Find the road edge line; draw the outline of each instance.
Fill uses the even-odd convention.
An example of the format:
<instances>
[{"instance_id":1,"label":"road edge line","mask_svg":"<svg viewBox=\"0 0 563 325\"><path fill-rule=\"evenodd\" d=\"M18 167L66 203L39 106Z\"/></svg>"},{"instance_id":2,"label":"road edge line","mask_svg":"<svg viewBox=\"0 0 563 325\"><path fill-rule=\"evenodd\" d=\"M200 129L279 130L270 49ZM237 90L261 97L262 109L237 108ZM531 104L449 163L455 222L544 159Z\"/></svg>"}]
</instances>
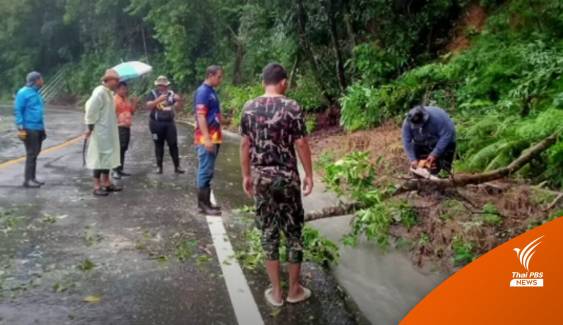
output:
<instances>
[{"instance_id":1,"label":"road edge line","mask_svg":"<svg viewBox=\"0 0 563 325\"><path fill-rule=\"evenodd\" d=\"M234 256L234 252L230 241L228 237L221 217L206 216L208 225L216 252L220 265L232 305L239 325L244 325L250 324L255 325L265 324L264 323L256 302L249 287L246 279L238 262Z\"/></svg>"}]
</instances>

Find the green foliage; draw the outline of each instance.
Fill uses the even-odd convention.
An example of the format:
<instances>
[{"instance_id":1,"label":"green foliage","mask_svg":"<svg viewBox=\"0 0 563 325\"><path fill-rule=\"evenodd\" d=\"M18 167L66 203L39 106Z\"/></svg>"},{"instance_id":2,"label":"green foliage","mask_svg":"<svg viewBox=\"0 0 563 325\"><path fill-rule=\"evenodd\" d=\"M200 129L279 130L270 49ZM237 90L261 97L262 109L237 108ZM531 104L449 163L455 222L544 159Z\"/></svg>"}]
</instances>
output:
<instances>
[{"instance_id":1,"label":"green foliage","mask_svg":"<svg viewBox=\"0 0 563 325\"><path fill-rule=\"evenodd\" d=\"M404 202L397 204L391 204L382 200L383 194L390 189L379 190L373 183L376 177L375 166L371 163L367 152L353 152L332 164L328 163L325 166L325 172L324 181L330 189L340 195L347 194L364 209L357 211L352 223L352 231L344 237L343 242L347 245L356 245L363 235L367 240L374 241L382 247L387 247L389 243L389 229L394 222L400 223L410 230L417 222L417 216L415 210Z\"/></svg>"},{"instance_id":2,"label":"green foliage","mask_svg":"<svg viewBox=\"0 0 563 325\"><path fill-rule=\"evenodd\" d=\"M261 85L257 84L256 85L239 87L230 85L223 87L220 91L222 98L222 109L225 116L232 119L232 125L239 126L244 106L247 102L263 94L263 89Z\"/></svg>"},{"instance_id":3,"label":"green foliage","mask_svg":"<svg viewBox=\"0 0 563 325\"><path fill-rule=\"evenodd\" d=\"M317 124L317 120L315 115L307 115L305 119L306 130L308 134L310 134L316 130Z\"/></svg>"},{"instance_id":4,"label":"green foliage","mask_svg":"<svg viewBox=\"0 0 563 325\"><path fill-rule=\"evenodd\" d=\"M177 243L175 251L175 255L178 261L183 263L184 262L188 261L194 254L197 247L197 242L198 241L194 240L184 239L186 240L182 240L178 243Z\"/></svg>"},{"instance_id":5,"label":"green foliage","mask_svg":"<svg viewBox=\"0 0 563 325\"><path fill-rule=\"evenodd\" d=\"M371 241L375 241L379 246L384 248L388 246L389 242L389 229L393 220L387 207L383 204L377 204L366 209L363 209L357 212L353 220L351 233L345 236L343 240L346 245L356 245L361 235L365 235L366 239Z\"/></svg>"},{"instance_id":6,"label":"green foliage","mask_svg":"<svg viewBox=\"0 0 563 325\"><path fill-rule=\"evenodd\" d=\"M358 45L354 49L353 64L362 81L371 85L376 85L388 80L390 76L406 63L406 59L393 57L378 45L372 42Z\"/></svg>"},{"instance_id":7,"label":"green foliage","mask_svg":"<svg viewBox=\"0 0 563 325\"><path fill-rule=\"evenodd\" d=\"M309 112L317 111L322 108L326 106L323 97L323 91L318 85L311 75L307 75L303 76L299 76L296 87L292 89L288 92L287 96L297 101L297 102L301 107L304 111Z\"/></svg>"},{"instance_id":8,"label":"green foliage","mask_svg":"<svg viewBox=\"0 0 563 325\"><path fill-rule=\"evenodd\" d=\"M392 216L395 222L399 222L400 223L409 230L418 223L416 210L409 205L408 203L403 201L398 206L394 208L392 212Z\"/></svg>"},{"instance_id":9,"label":"green foliage","mask_svg":"<svg viewBox=\"0 0 563 325\"><path fill-rule=\"evenodd\" d=\"M94 269L96 265L90 259L86 259L82 261L80 263L77 267L80 271L86 272Z\"/></svg>"},{"instance_id":10,"label":"green foliage","mask_svg":"<svg viewBox=\"0 0 563 325\"><path fill-rule=\"evenodd\" d=\"M440 215L440 219L447 220L454 219L458 216L465 214L467 210L461 202L457 200L453 199L449 199L445 201L444 201L442 205L442 209L443 209Z\"/></svg>"},{"instance_id":11,"label":"green foliage","mask_svg":"<svg viewBox=\"0 0 563 325\"><path fill-rule=\"evenodd\" d=\"M320 234L318 230L307 225L303 229L304 261L308 261L327 267L338 263L339 257L339 249L337 245ZM264 266L265 256L261 244L261 232L257 228L253 227L244 232L245 243L243 249L237 251L235 255L237 259L245 269L255 270ZM283 235L280 244L280 260L287 260L286 240Z\"/></svg>"},{"instance_id":12,"label":"green foliage","mask_svg":"<svg viewBox=\"0 0 563 325\"><path fill-rule=\"evenodd\" d=\"M375 176L375 169L369 160L369 154L366 152L353 152L332 164L328 164L325 169L324 181L330 189L338 194L342 195L345 191L350 193L353 198L363 203L372 203L374 196L368 193L373 187L373 183Z\"/></svg>"},{"instance_id":13,"label":"green foliage","mask_svg":"<svg viewBox=\"0 0 563 325\"><path fill-rule=\"evenodd\" d=\"M354 131L374 126L378 124L383 120L383 116L377 102L375 94L377 90L373 88L355 84L348 88L346 95L341 100L341 123L348 131Z\"/></svg>"},{"instance_id":14,"label":"green foliage","mask_svg":"<svg viewBox=\"0 0 563 325\"><path fill-rule=\"evenodd\" d=\"M475 259L475 255L473 251L475 246L471 243L466 241L462 238L456 235L453 240L451 246L453 253L453 262L455 266L462 266L474 260Z\"/></svg>"},{"instance_id":15,"label":"green foliage","mask_svg":"<svg viewBox=\"0 0 563 325\"><path fill-rule=\"evenodd\" d=\"M483 222L487 225L497 226L501 224L502 224L503 220L497 209L494 204L490 203L488 203L483 206L482 213L480 217Z\"/></svg>"},{"instance_id":16,"label":"green foliage","mask_svg":"<svg viewBox=\"0 0 563 325\"><path fill-rule=\"evenodd\" d=\"M313 262L326 267L338 263L340 257L338 245L326 238L316 229L306 225L303 230L304 254L304 260Z\"/></svg>"}]
</instances>

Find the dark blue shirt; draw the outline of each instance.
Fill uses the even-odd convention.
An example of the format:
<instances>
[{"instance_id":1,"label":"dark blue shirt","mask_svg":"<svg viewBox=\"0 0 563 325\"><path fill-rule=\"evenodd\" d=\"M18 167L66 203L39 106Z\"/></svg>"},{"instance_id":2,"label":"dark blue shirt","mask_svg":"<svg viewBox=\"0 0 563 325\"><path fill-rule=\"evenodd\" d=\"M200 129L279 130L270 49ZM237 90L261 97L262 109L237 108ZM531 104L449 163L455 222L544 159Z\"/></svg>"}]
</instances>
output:
<instances>
[{"instance_id":1,"label":"dark blue shirt","mask_svg":"<svg viewBox=\"0 0 563 325\"><path fill-rule=\"evenodd\" d=\"M195 144L204 144L203 134L200 129L197 116L205 115L206 119L210 138L213 143L220 143L222 140L220 102L218 96L213 87L204 83L196 91L194 98L194 113L196 117Z\"/></svg>"},{"instance_id":2,"label":"dark blue shirt","mask_svg":"<svg viewBox=\"0 0 563 325\"><path fill-rule=\"evenodd\" d=\"M424 146L432 147L433 149L430 155L440 157L444 152L448 145L456 141L456 137L455 126L453 122L445 111L436 107L425 107L428 114L428 120L421 125L413 125L408 119L404 121L402 132L402 136L404 148L409 160L412 161L417 160L414 150L414 144Z\"/></svg>"}]
</instances>

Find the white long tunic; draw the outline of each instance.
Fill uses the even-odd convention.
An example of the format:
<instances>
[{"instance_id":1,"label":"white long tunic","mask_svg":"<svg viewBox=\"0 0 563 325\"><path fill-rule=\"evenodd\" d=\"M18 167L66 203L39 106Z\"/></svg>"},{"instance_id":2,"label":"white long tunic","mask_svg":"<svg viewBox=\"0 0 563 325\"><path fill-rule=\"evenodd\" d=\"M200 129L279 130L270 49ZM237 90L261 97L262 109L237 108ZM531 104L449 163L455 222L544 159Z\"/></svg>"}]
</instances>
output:
<instances>
[{"instance_id":1,"label":"white long tunic","mask_svg":"<svg viewBox=\"0 0 563 325\"><path fill-rule=\"evenodd\" d=\"M93 93L86 103L86 108L85 121L86 125L94 124L94 129L90 139L86 160L87 169L112 169L120 166L119 141L118 128L116 118L114 100L111 90L101 85L94 89Z\"/></svg>"}]
</instances>

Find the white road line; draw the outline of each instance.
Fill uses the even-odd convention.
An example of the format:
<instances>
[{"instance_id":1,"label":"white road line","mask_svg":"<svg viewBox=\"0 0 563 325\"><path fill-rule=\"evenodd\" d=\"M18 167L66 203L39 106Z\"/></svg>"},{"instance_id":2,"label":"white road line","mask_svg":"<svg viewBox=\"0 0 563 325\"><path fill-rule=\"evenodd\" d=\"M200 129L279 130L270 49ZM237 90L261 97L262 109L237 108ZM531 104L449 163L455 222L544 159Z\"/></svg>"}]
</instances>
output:
<instances>
[{"instance_id":1,"label":"white road line","mask_svg":"<svg viewBox=\"0 0 563 325\"><path fill-rule=\"evenodd\" d=\"M223 274L236 317L239 325L260 325L264 323L247 281L237 260L233 258L234 252L230 240L229 240L221 217L217 217L207 216L207 220L210 231L217 255Z\"/></svg>"}]
</instances>

